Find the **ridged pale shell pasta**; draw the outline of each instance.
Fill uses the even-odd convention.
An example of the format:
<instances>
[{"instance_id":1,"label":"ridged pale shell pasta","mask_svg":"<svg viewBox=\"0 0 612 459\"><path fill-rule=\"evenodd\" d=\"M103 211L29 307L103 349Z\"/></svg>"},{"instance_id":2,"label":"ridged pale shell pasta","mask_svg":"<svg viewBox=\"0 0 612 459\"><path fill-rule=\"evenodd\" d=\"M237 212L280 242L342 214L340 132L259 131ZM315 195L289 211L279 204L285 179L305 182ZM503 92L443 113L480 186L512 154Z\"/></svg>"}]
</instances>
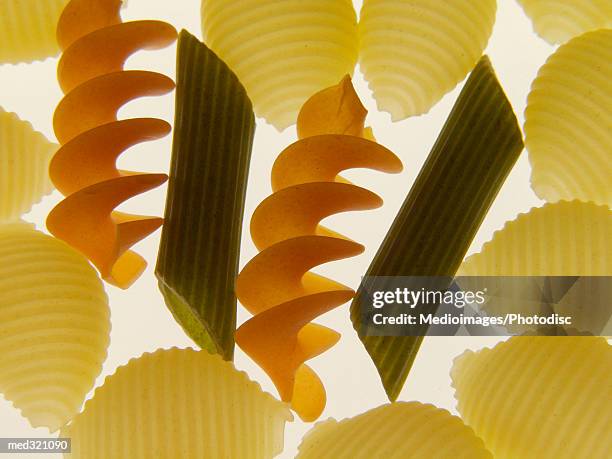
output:
<instances>
[{"instance_id":1,"label":"ridged pale shell pasta","mask_svg":"<svg viewBox=\"0 0 612 459\"><path fill-rule=\"evenodd\" d=\"M605 339L597 337L514 337L490 349L484 349L478 352L467 351L456 359L451 374L458 404L457 408L463 419L481 437L496 459L572 459L576 458L608 459L612 450L612 349Z\"/></svg>"},{"instance_id":2,"label":"ridged pale shell pasta","mask_svg":"<svg viewBox=\"0 0 612 459\"><path fill-rule=\"evenodd\" d=\"M232 458L265 459L274 457L283 450L284 423L293 419L287 406L261 390L260 386L219 356L190 349L170 349L144 355L121 367L97 389L93 398L86 403L84 410L61 434L72 438L72 453L66 456L72 459L219 459Z\"/></svg>"},{"instance_id":3,"label":"ridged pale shell pasta","mask_svg":"<svg viewBox=\"0 0 612 459\"><path fill-rule=\"evenodd\" d=\"M358 46L356 16L351 0L240 0L202 0L202 17L204 41L237 74L253 102L255 113L279 129L283 129L295 122L300 107L313 93L337 83L345 74L352 74L358 56Z\"/></svg>"},{"instance_id":4,"label":"ridged pale shell pasta","mask_svg":"<svg viewBox=\"0 0 612 459\"><path fill-rule=\"evenodd\" d=\"M491 240L484 244L480 252L467 258L459 269L458 276L602 276L612 274L612 244L609 239L612 232L612 214L607 207L579 201L562 201L535 208L506 223L503 229L496 232Z\"/></svg>"},{"instance_id":5,"label":"ridged pale shell pasta","mask_svg":"<svg viewBox=\"0 0 612 459\"><path fill-rule=\"evenodd\" d=\"M45 195L51 192L53 188L47 172L49 162L58 145L49 141L41 134L35 131L30 123L20 120L15 114L6 112L0 107L0 222L17 219L23 214L29 211L32 205L37 202Z\"/></svg>"},{"instance_id":6,"label":"ridged pale shell pasta","mask_svg":"<svg viewBox=\"0 0 612 459\"><path fill-rule=\"evenodd\" d=\"M529 94L525 114L525 124L526 144L532 168L531 184L538 197L551 202L563 199L580 199L610 206L612 202L612 188L609 181L612 176L612 86L610 82L612 75L612 29L603 29L587 33L571 40L559 48L540 69Z\"/></svg>"},{"instance_id":7,"label":"ridged pale shell pasta","mask_svg":"<svg viewBox=\"0 0 612 459\"><path fill-rule=\"evenodd\" d=\"M463 79L477 63L487 44L493 28L496 12L496 0L364 0L359 22L360 50L360 66L377 102L379 109L390 113L394 121L401 120L410 116L424 114Z\"/></svg>"},{"instance_id":8,"label":"ridged pale shell pasta","mask_svg":"<svg viewBox=\"0 0 612 459\"><path fill-rule=\"evenodd\" d=\"M608 0L517 0L532 21L534 30L543 38L552 44L565 42L573 37L589 31L612 26L612 2Z\"/></svg>"},{"instance_id":9,"label":"ridged pale shell pasta","mask_svg":"<svg viewBox=\"0 0 612 459\"><path fill-rule=\"evenodd\" d=\"M0 63L12 63L29 62L46 58L58 54L59 48L56 38L56 25L62 11L68 0L1 0L0 5Z\"/></svg>"},{"instance_id":10,"label":"ridged pale shell pasta","mask_svg":"<svg viewBox=\"0 0 612 459\"><path fill-rule=\"evenodd\" d=\"M55 432L71 419L80 409L86 395L91 389L102 367L109 341L110 325L107 298L100 279L84 257L63 242L37 231L25 223L0 224L0 363L0 392L36 427L44 426Z\"/></svg>"},{"instance_id":11,"label":"ridged pale shell pasta","mask_svg":"<svg viewBox=\"0 0 612 459\"><path fill-rule=\"evenodd\" d=\"M373 458L396 459L428 459L432 458L445 459L492 459L492 455L485 447L481 439L457 417L444 410L431 405L418 402L398 402L381 406L359 415L339 422L333 419L316 424L314 428L307 433L300 446L297 459L369 459Z\"/></svg>"},{"instance_id":12,"label":"ridged pale shell pasta","mask_svg":"<svg viewBox=\"0 0 612 459\"><path fill-rule=\"evenodd\" d=\"M466 259L457 274L461 276L604 276L612 274L612 244L609 239L612 232L612 214L608 207L579 201L550 203L520 215L514 220L506 223L503 229L496 232L491 240L483 245L482 250ZM563 298L553 306L555 313L572 316L571 330L599 334L610 318L612 307L609 302L591 294L588 278L582 278L576 282ZM495 308L486 307L486 311L499 313L520 312L529 315L540 314L541 302L515 302L504 306L498 302ZM521 333L532 330L533 326L513 325L508 327L512 332ZM587 305L583 301L590 298Z\"/></svg>"}]
</instances>

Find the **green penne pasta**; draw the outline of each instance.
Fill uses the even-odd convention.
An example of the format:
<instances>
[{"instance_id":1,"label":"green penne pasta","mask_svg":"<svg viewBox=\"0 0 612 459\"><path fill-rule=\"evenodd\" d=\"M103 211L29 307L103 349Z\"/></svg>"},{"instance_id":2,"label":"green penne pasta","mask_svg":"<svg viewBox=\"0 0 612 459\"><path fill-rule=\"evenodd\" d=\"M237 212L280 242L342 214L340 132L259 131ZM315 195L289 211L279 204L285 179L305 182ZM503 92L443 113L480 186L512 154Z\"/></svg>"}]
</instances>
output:
<instances>
[{"instance_id":1,"label":"green penne pasta","mask_svg":"<svg viewBox=\"0 0 612 459\"><path fill-rule=\"evenodd\" d=\"M488 58L484 55L471 73L428 158L365 276L447 276L451 279L459 267L484 217L523 148L522 135L515 115L498 81ZM354 327L376 366L390 401L397 398L416 356L426 330L419 330L418 336L366 336L361 319L360 300L365 294L363 282L351 306L351 316Z\"/></svg>"},{"instance_id":2,"label":"green penne pasta","mask_svg":"<svg viewBox=\"0 0 612 459\"><path fill-rule=\"evenodd\" d=\"M201 347L221 355L229 361L233 356L236 321L236 298L234 292L234 282L237 275L245 194L255 126L252 105L244 88L229 67L201 42L184 30L180 35L178 46L176 109L172 158L164 224L156 270L160 289L170 310L189 336Z\"/></svg>"}]
</instances>

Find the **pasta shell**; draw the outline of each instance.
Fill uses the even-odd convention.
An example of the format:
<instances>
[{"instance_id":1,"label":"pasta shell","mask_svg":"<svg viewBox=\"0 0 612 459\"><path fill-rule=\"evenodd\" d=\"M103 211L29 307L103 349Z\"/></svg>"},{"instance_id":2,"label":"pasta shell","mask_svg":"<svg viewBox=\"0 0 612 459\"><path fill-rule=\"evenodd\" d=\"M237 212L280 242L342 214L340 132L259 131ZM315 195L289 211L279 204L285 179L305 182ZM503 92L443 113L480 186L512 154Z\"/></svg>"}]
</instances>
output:
<instances>
[{"instance_id":1,"label":"pasta shell","mask_svg":"<svg viewBox=\"0 0 612 459\"><path fill-rule=\"evenodd\" d=\"M220 356L190 349L171 349L143 355L120 368L97 389L93 398L87 402L84 410L61 434L72 438L72 459L172 459L271 458L283 450L284 423L293 419L287 406L261 390L258 384L250 381L245 373L236 371L232 364L223 360Z\"/></svg>"},{"instance_id":2,"label":"pasta shell","mask_svg":"<svg viewBox=\"0 0 612 459\"><path fill-rule=\"evenodd\" d=\"M469 257L463 263L457 275L476 276L571 276L575 275L590 276L608 275L612 270L612 245L609 240L612 229L612 213L606 207L579 201L562 201L531 209L528 213L520 214L515 220L507 222L502 230L495 232L491 241L484 244L480 252Z\"/></svg>"},{"instance_id":3,"label":"pasta shell","mask_svg":"<svg viewBox=\"0 0 612 459\"><path fill-rule=\"evenodd\" d=\"M17 219L23 214L28 212L34 203L39 202L42 197L52 191L53 187L47 173L49 161L57 148L57 145L49 141L41 134L35 131L30 123L20 120L15 114L6 112L0 107L0 222Z\"/></svg>"},{"instance_id":4,"label":"pasta shell","mask_svg":"<svg viewBox=\"0 0 612 459\"><path fill-rule=\"evenodd\" d=\"M84 399L101 370L109 342L110 324L107 297L100 279L84 257L63 242L37 231L25 223L0 224L0 340L0 392L19 409L34 427L45 426L54 432L69 421L80 409Z\"/></svg>"},{"instance_id":5,"label":"pasta shell","mask_svg":"<svg viewBox=\"0 0 612 459\"><path fill-rule=\"evenodd\" d=\"M360 66L377 102L379 110L389 112L395 121L426 113L447 93L453 89L474 67L483 53L493 29L496 12L496 0L449 0L443 1L421 0L364 0L359 23L360 53Z\"/></svg>"},{"instance_id":6,"label":"pasta shell","mask_svg":"<svg viewBox=\"0 0 612 459\"><path fill-rule=\"evenodd\" d=\"M202 0L203 35L205 43L229 65L244 85L253 103L255 112L279 129L283 129L295 122L300 107L312 94L336 83L346 74L351 74L357 61L358 49L356 15L351 0L285 0L281 2L274 0Z\"/></svg>"},{"instance_id":7,"label":"pasta shell","mask_svg":"<svg viewBox=\"0 0 612 459\"><path fill-rule=\"evenodd\" d=\"M526 143L532 168L531 185L537 195L547 201L579 199L608 205L612 205L612 188L610 182L612 169L612 29L603 29L582 35L561 46L540 69L529 94L525 114Z\"/></svg>"},{"instance_id":8,"label":"pasta shell","mask_svg":"<svg viewBox=\"0 0 612 459\"><path fill-rule=\"evenodd\" d=\"M482 440L475 435L472 429L466 426L461 419L444 410L431 405L418 402L398 402L381 406L354 417L339 421L332 419L319 423L307 433L299 448L297 459L369 459L374 458L397 459L428 459L434 457L440 459L481 459L494 457L485 447Z\"/></svg>"},{"instance_id":9,"label":"pasta shell","mask_svg":"<svg viewBox=\"0 0 612 459\"><path fill-rule=\"evenodd\" d=\"M59 51L56 35L56 25L63 9L69 0L3 0L0 4L0 63L12 63L29 62L57 55Z\"/></svg>"},{"instance_id":10,"label":"pasta shell","mask_svg":"<svg viewBox=\"0 0 612 459\"><path fill-rule=\"evenodd\" d=\"M551 44L562 43L576 36L589 31L612 26L612 3L608 0L517 0L532 21L534 30L539 35Z\"/></svg>"},{"instance_id":11,"label":"pasta shell","mask_svg":"<svg viewBox=\"0 0 612 459\"><path fill-rule=\"evenodd\" d=\"M567 459L574 458L607 459L612 451L612 349L605 339L597 337L514 337L490 349L477 352L468 351L455 359L451 375L458 403L457 408L465 422L481 437L496 459Z\"/></svg>"},{"instance_id":12,"label":"pasta shell","mask_svg":"<svg viewBox=\"0 0 612 459\"><path fill-rule=\"evenodd\" d=\"M502 230L496 232L491 240L484 244L480 252L469 257L464 261L457 275L462 276L605 276L612 272L612 245L609 240L612 229L612 214L607 207L578 201L551 203L539 208L534 208L506 224ZM609 301L584 305L579 309L573 308L572 293L588 299L588 282L582 286L578 284L565 301L555 306L557 313L571 314L573 318L572 329L599 333L610 318L611 308ZM524 303L520 312L527 314L539 313L540 303ZM510 326L509 330L519 333L527 331L532 327Z\"/></svg>"}]
</instances>

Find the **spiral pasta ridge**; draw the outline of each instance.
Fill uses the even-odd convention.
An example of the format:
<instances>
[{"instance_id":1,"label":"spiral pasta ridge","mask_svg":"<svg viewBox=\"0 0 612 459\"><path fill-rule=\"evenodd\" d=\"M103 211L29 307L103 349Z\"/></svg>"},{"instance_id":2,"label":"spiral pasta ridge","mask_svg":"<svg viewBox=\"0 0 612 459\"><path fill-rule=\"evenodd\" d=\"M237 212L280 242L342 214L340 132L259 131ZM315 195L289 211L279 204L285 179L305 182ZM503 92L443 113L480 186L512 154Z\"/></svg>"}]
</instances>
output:
<instances>
[{"instance_id":1,"label":"spiral pasta ridge","mask_svg":"<svg viewBox=\"0 0 612 459\"><path fill-rule=\"evenodd\" d=\"M0 222L14 220L30 210L33 204L39 202L42 197L50 193L53 188L47 172L49 162L58 145L51 142L40 133L34 130L31 124L18 118L14 113L5 112L0 106Z\"/></svg>"},{"instance_id":2,"label":"spiral pasta ridge","mask_svg":"<svg viewBox=\"0 0 612 459\"><path fill-rule=\"evenodd\" d=\"M103 284L95 271L83 256L62 241L37 231L30 225L21 222L0 225L0 356L0 392L36 427L45 427L55 432L76 415L102 368L110 338L110 312Z\"/></svg>"},{"instance_id":3,"label":"spiral pasta ridge","mask_svg":"<svg viewBox=\"0 0 612 459\"><path fill-rule=\"evenodd\" d=\"M477 352L467 351L455 359L451 373L458 411L463 419L485 443L496 459L532 458L543 459L574 458L606 459L612 449L612 401L610 390L612 383L612 347L601 337L522 337L513 337L489 349L483 349Z\"/></svg>"},{"instance_id":4,"label":"spiral pasta ridge","mask_svg":"<svg viewBox=\"0 0 612 459\"><path fill-rule=\"evenodd\" d=\"M279 129L283 129L295 123L301 105L314 93L336 83L347 73L352 73L358 58L358 48L356 14L351 0L243 0L239 2L228 0L202 0L202 21L204 42L235 72L246 89L253 104L255 113Z\"/></svg>"},{"instance_id":5,"label":"spiral pasta ridge","mask_svg":"<svg viewBox=\"0 0 612 459\"><path fill-rule=\"evenodd\" d=\"M167 178L166 174L139 173L118 170L115 163L117 158L125 149L142 142L160 138L171 132L168 122L153 118L117 119L117 111L130 100L140 97L166 94L174 89L174 82L166 76L151 71L123 70L124 61L133 53L141 49L155 49L167 46L176 40L177 32L171 25L158 21L137 21L122 23L119 12L121 0L71 0L62 13L57 30L58 40L63 53L58 66L58 79L65 95L54 113L54 129L61 146L49 165L52 182L67 197L50 212L46 226L56 236L64 240L85 254L99 270L104 279L122 288L128 287L144 270L146 261L128 248L161 226L162 218L133 215L113 211L115 207L127 199L161 185Z\"/></svg>"},{"instance_id":6,"label":"spiral pasta ridge","mask_svg":"<svg viewBox=\"0 0 612 459\"><path fill-rule=\"evenodd\" d=\"M237 298L254 316L236 331L236 343L269 374L284 401L288 401L303 420L315 420L325 407L325 391L319 378L304 362L333 346L340 337L335 331L310 322L318 316L350 300L355 292L338 283L308 271L317 265L357 255L363 251L364 247L318 224L322 219L335 213L376 208L383 203L378 196L339 177L337 173L350 168L368 168L391 173L402 171L401 161L390 151L364 136L369 136L369 131L364 129L365 109L361 104L347 75L339 84L315 94L303 106L298 117L299 140L285 149L276 160L272 170L272 194L257 207L251 221L251 233L254 243L261 252L248 263L239 275L236 286Z\"/></svg>"},{"instance_id":7,"label":"spiral pasta ridge","mask_svg":"<svg viewBox=\"0 0 612 459\"><path fill-rule=\"evenodd\" d=\"M360 54L359 59L360 66L377 102L379 109L390 113L393 120L401 120L407 117L426 113L447 93L453 89L476 65L486 47L494 26L496 11L496 0L451 0L443 1L421 0L364 0L359 23Z\"/></svg>"},{"instance_id":8,"label":"spiral pasta ridge","mask_svg":"<svg viewBox=\"0 0 612 459\"><path fill-rule=\"evenodd\" d=\"M612 170L612 85L609 80L612 73L612 29L601 29L578 36L558 48L540 69L532 85L525 112L525 142L532 168L531 185L538 196L547 201L579 199L612 206L612 188L609 183Z\"/></svg>"}]
</instances>

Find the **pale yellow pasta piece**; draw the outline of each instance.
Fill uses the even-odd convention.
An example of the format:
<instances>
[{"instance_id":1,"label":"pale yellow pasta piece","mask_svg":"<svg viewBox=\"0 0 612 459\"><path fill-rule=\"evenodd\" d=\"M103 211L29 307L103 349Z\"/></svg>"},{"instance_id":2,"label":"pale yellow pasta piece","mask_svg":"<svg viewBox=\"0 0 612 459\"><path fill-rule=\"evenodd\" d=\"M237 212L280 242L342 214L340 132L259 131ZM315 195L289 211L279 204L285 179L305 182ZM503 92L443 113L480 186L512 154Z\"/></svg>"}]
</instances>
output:
<instances>
[{"instance_id":1,"label":"pale yellow pasta piece","mask_svg":"<svg viewBox=\"0 0 612 459\"><path fill-rule=\"evenodd\" d=\"M563 199L579 199L608 205L612 205L612 189L610 182L612 171L612 29L604 29L584 34L559 47L540 69L529 94L525 116L526 145L532 169L531 186L540 198L552 202Z\"/></svg>"},{"instance_id":2,"label":"pale yellow pasta piece","mask_svg":"<svg viewBox=\"0 0 612 459\"><path fill-rule=\"evenodd\" d=\"M612 212L605 206L577 201L560 201L532 209L528 212L518 215L516 219L506 223L503 229L495 232L491 240L484 244L480 252L469 257L463 262L457 276L591 276L610 275L612 271L612 245L610 238L612 231Z\"/></svg>"},{"instance_id":3,"label":"pale yellow pasta piece","mask_svg":"<svg viewBox=\"0 0 612 459\"><path fill-rule=\"evenodd\" d=\"M0 222L17 219L23 214L29 211L32 205L37 202L45 195L51 192L53 187L48 176L48 165L51 157L57 149L57 145L49 141L41 134L33 129L30 123L20 120L15 114L6 112L0 107Z\"/></svg>"},{"instance_id":4,"label":"pale yellow pasta piece","mask_svg":"<svg viewBox=\"0 0 612 459\"><path fill-rule=\"evenodd\" d=\"M474 67L480 58L492 32L496 13L496 0L364 0L359 23L360 47L360 67L373 92L379 109L390 113L394 121L428 112L443 96L454 88Z\"/></svg>"},{"instance_id":5,"label":"pale yellow pasta piece","mask_svg":"<svg viewBox=\"0 0 612 459\"><path fill-rule=\"evenodd\" d=\"M612 2L608 0L517 0L532 21L534 30L539 35L551 44L562 43L576 36L589 31L612 26Z\"/></svg>"},{"instance_id":6,"label":"pale yellow pasta piece","mask_svg":"<svg viewBox=\"0 0 612 459\"><path fill-rule=\"evenodd\" d=\"M579 201L561 201L532 209L527 213L519 215L515 220L507 222L503 229L494 233L493 238L482 246L482 251L465 259L458 272L457 276L604 276L612 274L612 244L609 239L612 234L612 214L607 207ZM577 294L584 298L588 297L587 284L576 284L564 300L555 306L556 313L573 316L571 329L599 333L610 317L611 306L608 301L583 305L581 309L576 309L572 301ZM540 311L540 302L526 303L514 302L512 311L506 310L502 311L494 310L489 312L520 312L531 316ZM530 326L515 325L507 327L513 332L520 333L534 328Z\"/></svg>"},{"instance_id":7,"label":"pale yellow pasta piece","mask_svg":"<svg viewBox=\"0 0 612 459\"><path fill-rule=\"evenodd\" d=\"M313 94L338 82L344 75L352 73L357 60L358 50L356 15L351 0L240 0L202 0L202 20L204 41L215 53L231 67L244 85L253 103L255 113L279 129L283 129L296 122L298 112L303 103Z\"/></svg>"},{"instance_id":8,"label":"pale yellow pasta piece","mask_svg":"<svg viewBox=\"0 0 612 459\"><path fill-rule=\"evenodd\" d=\"M44 426L55 432L77 413L101 370L109 342L110 325L108 304L101 280L83 256L63 242L37 231L25 223L0 224L0 391L35 427Z\"/></svg>"},{"instance_id":9,"label":"pale yellow pasta piece","mask_svg":"<svg viewBox=\"0 0 612 459\"><path fill-rule=\"evenodd\" d=\"M475 435L472 429L466 426L461 419L444 410L431 405L418 402L396 402L378 407L352 418L345 419L339 422L333 419L316 424L305 436L299 448L297 459L428 459L432 458L443 459L488 459L493 457L485 447L482 440Z\"/></svg>"},{"instance_id":10,"label":"pale yellow pasta piece","mask_svg":"<svg viewBox=\"0 0 612 459\"><path fill-rule=\"evenodd\" d=\"M496 459L609 459L612 448L612 349L605 339L597 337L514 337L490 349L484 349L478 352L467 351L455 360L451 374L458 404L457 408L463 419L481 437Z\"/></svg>"},{"instance_id":11,"label":"pale yellow pasta piece","mask_svg":"<svg viewBox=\"0 0 612 459\"><path fill-rule=\"evenodd\" d=\"M260 386L219 356L203 351L176 348L143 355L120 368L95 392L93 398L86 403L84 410L61 434L72 438L72 453L66 456L72 459L201 459L243 458L248 459L271 458L283 450L284 424L293 418L287 405L261 390Z\"/></svg>"},{"instance_id":12,"label":"pale yellow pasta piece","mask_svg":"<svg viewBox=\"0 0 612 459\"><path fill-rule=\"evenodd\" d=\"M56 39L56 26L62 11L68 0L0 0L0 63L12 63L29 62L57 55L59 51L59 46Z\"/></svg>"}]
</instances>

